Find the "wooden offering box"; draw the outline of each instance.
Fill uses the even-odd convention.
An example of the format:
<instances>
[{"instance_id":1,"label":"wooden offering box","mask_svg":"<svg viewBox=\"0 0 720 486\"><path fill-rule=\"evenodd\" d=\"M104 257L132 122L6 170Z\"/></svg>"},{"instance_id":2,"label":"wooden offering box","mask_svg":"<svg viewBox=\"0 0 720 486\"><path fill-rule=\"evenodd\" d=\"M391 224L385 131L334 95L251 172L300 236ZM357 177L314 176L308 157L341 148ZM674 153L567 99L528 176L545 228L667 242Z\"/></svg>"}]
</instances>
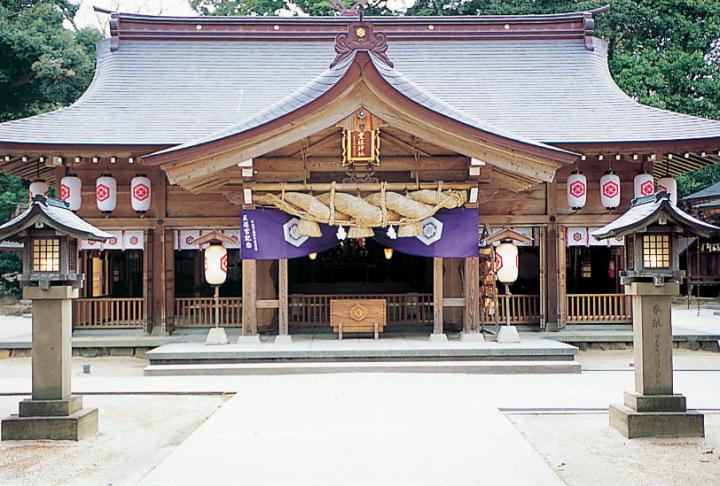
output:
<instances>
[{"instance_id":1,"label":"wooden offering box","mask_svg":"<svg viewBox=\"0 0 720 486\"><path fill-rule=\"evenodd\" d=\"M377 339L387 323L386 312L386 299L334 299L330 301L330 323L334 332L338 333L341 340L344 332L363 333L373 333L376 340Z\"/></svg>"}]
</instances>

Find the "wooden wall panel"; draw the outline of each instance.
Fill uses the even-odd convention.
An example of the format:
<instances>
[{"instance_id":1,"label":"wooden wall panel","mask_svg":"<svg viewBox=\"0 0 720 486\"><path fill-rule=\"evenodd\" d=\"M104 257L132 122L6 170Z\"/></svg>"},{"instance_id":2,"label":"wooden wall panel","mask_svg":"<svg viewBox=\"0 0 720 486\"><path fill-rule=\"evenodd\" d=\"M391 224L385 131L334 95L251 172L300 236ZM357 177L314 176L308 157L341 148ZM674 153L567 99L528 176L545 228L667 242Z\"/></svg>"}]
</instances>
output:
<instances>
[{"instance_id":1,"label":"wooden wall panel","mask_svg":"<svg viewBox=\"0 0 720 486\"><path fill-rule=\"evenodd\" d=\"M483 185L481 186L478 201L479 213L482 220L482 215L519 215L523 214L536 215L541 215L545 214L545 184L538 184L535 189L521 193L517 193L495 187Z\"/></svg>"},{"instance_id":2,"label":"wooden wall panel","mask_svg":"<svg viewBox=\"0 0 720 486\"><path fill-rule=\"evenodd\" d=\"M170 185L168 193L168 217L230 217L234 216L238 217L238 227L241 208L240 206L231 204L222 193L210 193L194 194L176 187Z\"/></svg>"}]
</instances>

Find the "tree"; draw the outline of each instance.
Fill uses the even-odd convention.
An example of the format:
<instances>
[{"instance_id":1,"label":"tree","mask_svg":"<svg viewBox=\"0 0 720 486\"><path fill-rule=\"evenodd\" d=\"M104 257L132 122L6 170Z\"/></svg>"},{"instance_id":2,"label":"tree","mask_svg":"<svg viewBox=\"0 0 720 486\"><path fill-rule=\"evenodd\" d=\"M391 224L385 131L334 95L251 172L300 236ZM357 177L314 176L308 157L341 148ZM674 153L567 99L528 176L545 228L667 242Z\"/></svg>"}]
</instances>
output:
<instances>
[{"instance_id":1,"label":"tree","mask_svg":"<svg viewBox=\"0 0 720 486\"><path fill-rule=\"evenodd\" d=\"M72 22L78 7L68 0L3 0L0 4L0 122L25 117L60 108L73 102L84 92L92 78L95 65L95 43L103 36L97 30L75 28ZM0 174L0 221L5 221L11 217L17 204L27 201L27 182L8 174ZM0 275L20 270L20 262L14 254L0 253ZM69 31L62 25L67 21L74 29ZM0 281L0 291L7 288L7 282Z\"/></svg>"}]
</instances>

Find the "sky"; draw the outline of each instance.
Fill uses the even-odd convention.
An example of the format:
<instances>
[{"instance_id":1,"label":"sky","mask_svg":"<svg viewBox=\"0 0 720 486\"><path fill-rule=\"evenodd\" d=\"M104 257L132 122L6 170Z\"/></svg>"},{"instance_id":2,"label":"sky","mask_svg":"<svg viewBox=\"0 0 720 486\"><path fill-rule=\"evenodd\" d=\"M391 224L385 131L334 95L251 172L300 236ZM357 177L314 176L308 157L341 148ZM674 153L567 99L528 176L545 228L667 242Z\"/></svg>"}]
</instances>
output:
<instances>
[{"instance_id":1,"label":"sky","mask_svg":"<svg viewBox=\"0 0 720 486\"><path fill-rule=\"evenodd\" d=\"M197 15L190 6L188 0L78 0L81 6L75 20L77 27L94 27L106 30L107 20L107 15L97 13L93 11L93 6L101 7L109 10L130 13L141 13L159 15L165 15L188 16Z\"/></svg>"},{"instance_id":2,"label":"sky","mask_svg":"<svg viewBox=\"0 0 720 486\"><path fill-rule=\"evenodd\" d=\"M100 14L93 11L93 5L113 11L118 11L128 13L140 13L157 15L180 16L192 16L198 14L189 6L189 0L76 0L81 6L75 21L77 27L94 27L107 31L108 15ZM388 0L388 6L393 9L407 8L413 4L415 0Z\"/></svg>"}]
</instances>

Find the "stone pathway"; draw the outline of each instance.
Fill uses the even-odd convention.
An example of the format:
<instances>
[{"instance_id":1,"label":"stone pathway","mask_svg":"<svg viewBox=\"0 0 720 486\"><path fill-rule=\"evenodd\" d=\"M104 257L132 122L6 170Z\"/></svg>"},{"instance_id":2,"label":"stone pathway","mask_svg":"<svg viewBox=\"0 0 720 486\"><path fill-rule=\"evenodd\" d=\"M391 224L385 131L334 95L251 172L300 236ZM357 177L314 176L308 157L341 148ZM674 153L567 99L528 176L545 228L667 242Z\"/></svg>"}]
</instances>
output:
<instances>
[{"instance_id":1,"label":"stone pathway","mask_svg":"<svg viewBox=\"0 0 720 486\"><path fill-rule=\"evenodd\" d=\"M485 399L482 388L459 388L439 374L435 380L411 375L357 375L269 377L239 392L140 482L145 485L196 485L200 484L287 485L471 485L483 484L542 485L562 484L555 474L505 417Z\"/></svg>"}]
</instances>

